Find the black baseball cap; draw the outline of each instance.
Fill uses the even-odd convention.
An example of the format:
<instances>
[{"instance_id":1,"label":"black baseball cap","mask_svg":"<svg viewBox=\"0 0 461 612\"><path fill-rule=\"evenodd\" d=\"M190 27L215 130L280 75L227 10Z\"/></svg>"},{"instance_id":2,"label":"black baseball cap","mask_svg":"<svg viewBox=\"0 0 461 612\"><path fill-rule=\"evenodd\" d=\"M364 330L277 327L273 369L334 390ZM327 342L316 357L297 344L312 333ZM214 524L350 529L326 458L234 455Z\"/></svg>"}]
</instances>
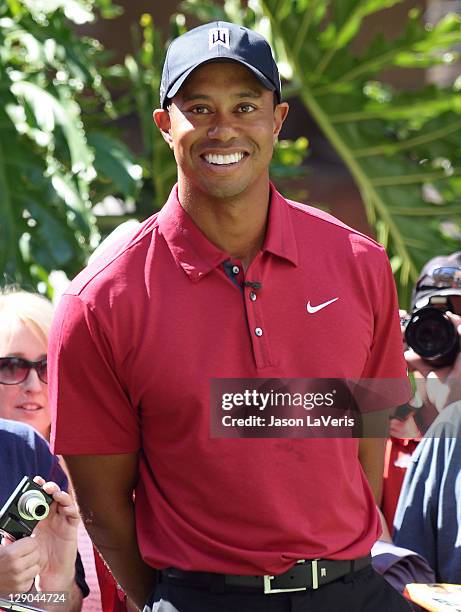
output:
<instances>
[{"instance_id":1,"label":"black baseball cap","mask_svg":"<svg viewBox=\"0 0 461 612\"><path fill-rule=\"evenodd\" d=\"M419 277L412 294L411 305L412 310L421 308L427 306L433 296L442 296L461 295L461 250L446 256L438 256L428 261L422 269Z\"/></svg>"},{"instance_id":2,"label":"black baseball cap","mask_svg":"<svg viewBox=\"0 0 461 612\"><path fill-rule=\"evenodd\" d=\"M174 97L194 69L206 63L220 61L234 61L247 67L266 88L275 92L279 103L281 99L281 86L279 72L269 44L263 36L243 26L223 21L217 21L202 25L189 31L173 40L168 49L163 69L160 91L160 103L162 108L166 107L168 99Z\"/></svg>"}]
</instances>

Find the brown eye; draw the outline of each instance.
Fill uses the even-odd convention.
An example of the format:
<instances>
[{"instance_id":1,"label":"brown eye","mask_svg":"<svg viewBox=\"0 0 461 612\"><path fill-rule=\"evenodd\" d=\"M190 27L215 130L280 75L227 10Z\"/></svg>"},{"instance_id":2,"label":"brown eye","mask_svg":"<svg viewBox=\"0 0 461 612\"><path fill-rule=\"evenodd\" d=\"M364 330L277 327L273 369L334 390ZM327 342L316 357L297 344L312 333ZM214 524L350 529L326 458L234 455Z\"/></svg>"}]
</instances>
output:
<instances>
[{"instance_id":1,"label":"brown eye","mask_svg":"<svg viewBox=\"0 0 461 612\"><path fill-rule=\"evenodd\" d=\"M197 106L190 110L192 112L196 114L207 114L210 112L208 108L204 106Z\"/></svg>"},{"instance_id":2,"label":"brown eye","mask_svg":"<svg viewBox=\"0 0 461 612\"><path fill-rule=\"evenodd\" d=\"M244 114L253 112L255 109L255 107L251 104L241 104L239 108L239 112L244 113Z\"/></svg>"}]
</instances>

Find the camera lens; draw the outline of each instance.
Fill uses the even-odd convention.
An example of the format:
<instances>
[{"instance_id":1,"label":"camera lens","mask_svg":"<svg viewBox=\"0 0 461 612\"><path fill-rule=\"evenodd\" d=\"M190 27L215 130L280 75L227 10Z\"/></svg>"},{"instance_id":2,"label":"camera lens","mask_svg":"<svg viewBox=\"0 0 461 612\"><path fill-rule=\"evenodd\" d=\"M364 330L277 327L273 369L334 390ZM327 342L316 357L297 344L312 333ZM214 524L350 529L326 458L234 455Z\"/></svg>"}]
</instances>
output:
<instances>
[{"instance_id":1,"label":"camera lens","mask_svg":"<svg viewBox=\"0 0 461 612\"><path fill-rule=\"evenodd\" d=\"M19 499L17 504L18 510L21 517L26 520L42 520L48 516L49 512L49 506L43 494L39 491L35 490L25 492Z\"/></svg>"},{"instance_id":2,"label":"camera lens","mask_svg":"<svg viewBox=\"0 0 461 612\"><path fill-rule=\"evenodd\" d=\"M405 338L408 345L419 355L436 366L449 365L453 362L459 350L459 344L458 335L456 329L446 313L436 308L427 307L414 312L407 325L405 332Z\"/></svg>"}]
</instances>

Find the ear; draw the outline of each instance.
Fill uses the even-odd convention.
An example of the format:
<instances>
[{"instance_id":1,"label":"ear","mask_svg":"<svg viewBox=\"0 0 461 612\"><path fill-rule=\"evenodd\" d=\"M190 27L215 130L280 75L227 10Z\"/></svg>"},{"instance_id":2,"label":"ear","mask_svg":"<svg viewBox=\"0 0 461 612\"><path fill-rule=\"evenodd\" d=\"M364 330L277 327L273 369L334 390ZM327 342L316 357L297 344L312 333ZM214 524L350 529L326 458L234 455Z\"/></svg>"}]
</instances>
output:
<instances>
[{"instance_id":1,"label":"ear","mask_svg":"<svg viewBox=\"0 0 461 612\"><path fill-rule=\"evenodd\" d=\"M153 118L156 125L160 131L164 139L172 150L173 146L173 141L171 135L171 121L169 111L165 109L155 109L153 112Z\"/></svg>"},{"instance_id":2,"label":"ear","mask_svg":"<svg viewBox=\"0 0 461 612\"><path fill-rule=\"evenodd\" d=\"M289 110L289 106L287 102L282 102L275 107L274 114L274 130L273 134L274 138L274 144L277 139Z\"/></svg>"}]
</instances>

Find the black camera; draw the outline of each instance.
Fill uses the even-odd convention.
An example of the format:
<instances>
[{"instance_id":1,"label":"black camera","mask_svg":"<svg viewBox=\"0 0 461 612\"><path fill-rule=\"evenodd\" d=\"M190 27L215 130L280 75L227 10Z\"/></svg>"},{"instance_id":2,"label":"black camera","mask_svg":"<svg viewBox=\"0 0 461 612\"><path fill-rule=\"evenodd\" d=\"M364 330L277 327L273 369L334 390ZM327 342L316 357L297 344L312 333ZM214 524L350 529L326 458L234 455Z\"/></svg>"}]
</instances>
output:
<instances>
[{"instance_id":1,"label":"black camera","mask_svg":"<svg viewBox=\"0 0 461 612\"><path fill-rule=\"evenodd\" d=\"M453 312L453 307L448 297L440 296L431 297L427 306L414 310L410 317L403 322L405 329L405 339L408 345L419 355L434 367L448 366L453 364L460 350L459 335L456 328L446 313L448 311Z\"/></svg>"},{"instance_id":2,"label":"black camera","mask_svg":"<svg viewBox=\"0 0 461 612\"><path fill-rule=\"evenodd\" d=\"M38 522L48 517L50 505L54 499L48 494L28 476L24 476L18 485L0 511L0 535L3 533L15 540L31 535Z\"/></svg>"}]
</instances>

